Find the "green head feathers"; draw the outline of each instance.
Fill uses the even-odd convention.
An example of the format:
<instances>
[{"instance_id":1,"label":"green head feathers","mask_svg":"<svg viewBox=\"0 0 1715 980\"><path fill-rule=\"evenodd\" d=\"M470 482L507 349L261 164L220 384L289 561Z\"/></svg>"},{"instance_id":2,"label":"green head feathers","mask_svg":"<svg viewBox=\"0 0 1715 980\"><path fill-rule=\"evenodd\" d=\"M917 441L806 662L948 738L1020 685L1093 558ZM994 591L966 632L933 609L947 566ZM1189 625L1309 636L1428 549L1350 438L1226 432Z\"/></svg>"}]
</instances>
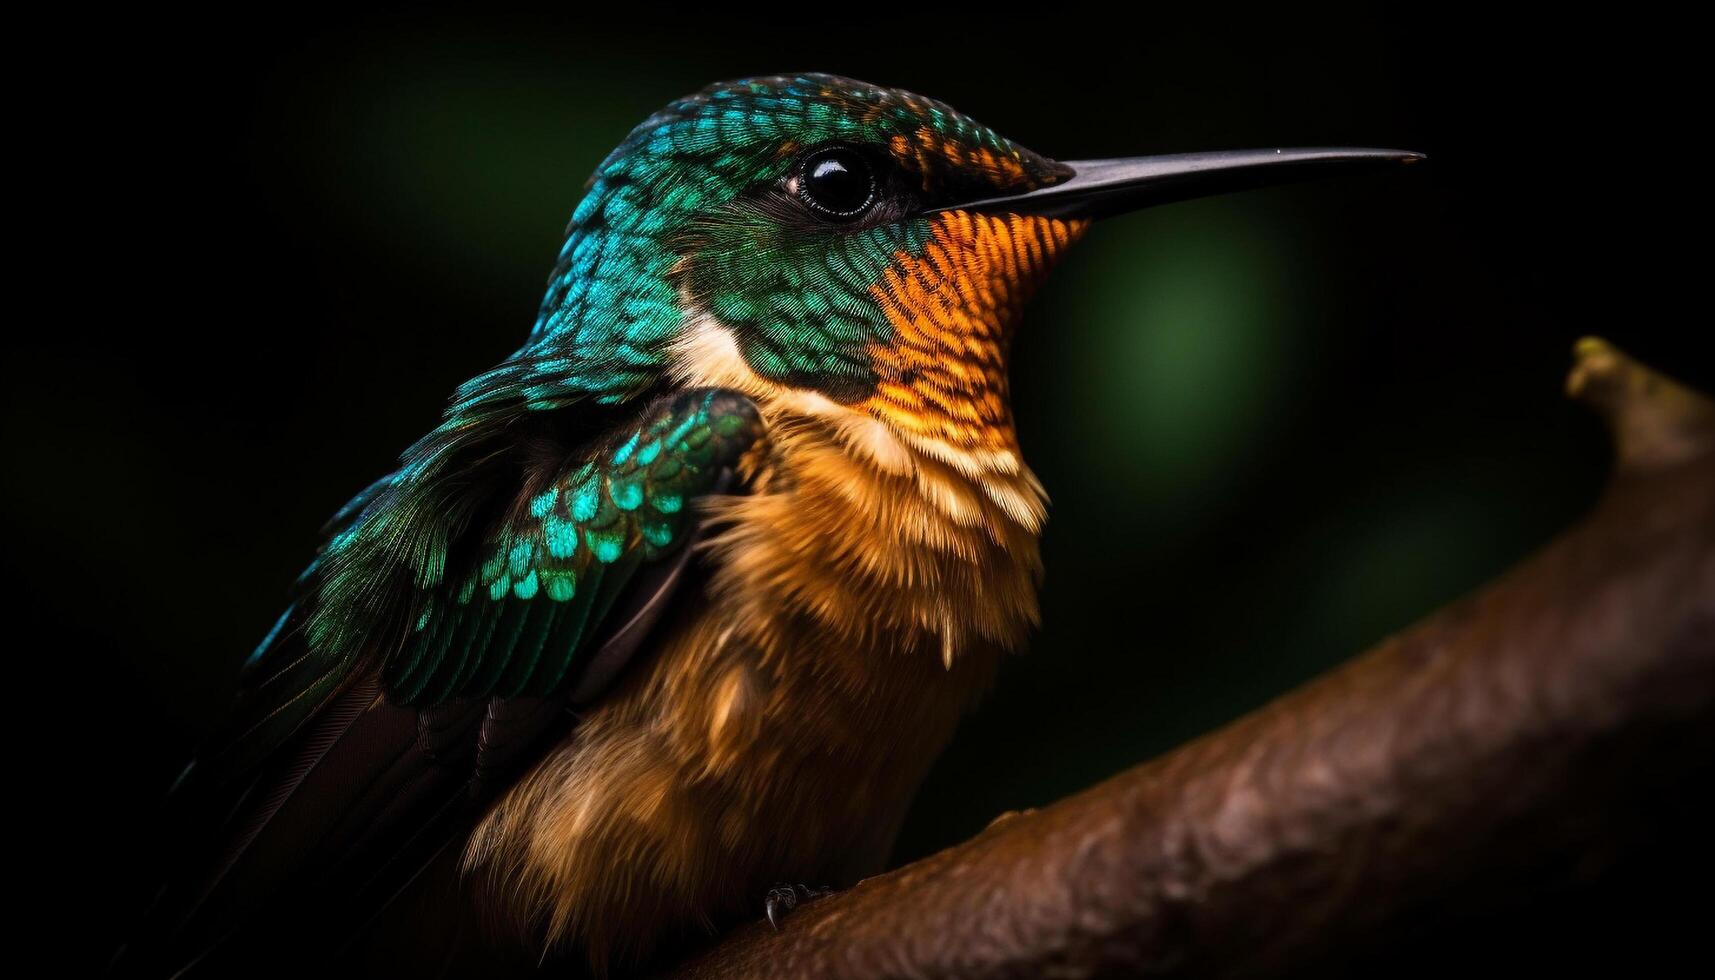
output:
<instances>
[{"instance_id":1,"label":"green head feathers","mask_svg":"<svg viewBox=\"0 0 1715 980\"><path fill-rule=\"evenodd\" d=\"M1065 170L944 105L903 92L823 74L752 79L721 84L673 103L638 126L599 166L571 222L529 343L499 377L484 378L471 395L504 380L523 387L525 400L550 404L585 391L608 399L650 384L663 368L664 351L692 305L734 329L750 367L771 381L821 390L843 401L863 396L876 379L865 347L886 337L890 325L869 293L898 253L921 251L930 234L929 207L1030 189L1063 177ZM868 194L853 193L851 214L819 207L813 187L816 165Z\"/></svg>"}]
</instances>

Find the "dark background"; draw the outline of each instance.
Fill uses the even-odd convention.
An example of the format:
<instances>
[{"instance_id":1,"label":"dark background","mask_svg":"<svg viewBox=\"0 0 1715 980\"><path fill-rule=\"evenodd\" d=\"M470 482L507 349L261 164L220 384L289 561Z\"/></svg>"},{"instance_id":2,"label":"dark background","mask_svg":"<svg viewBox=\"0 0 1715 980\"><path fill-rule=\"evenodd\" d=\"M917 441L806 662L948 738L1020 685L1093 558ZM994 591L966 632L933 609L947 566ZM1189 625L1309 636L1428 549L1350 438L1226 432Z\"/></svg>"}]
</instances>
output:
<instances>
[{"instance_id":1,"label":"dark background","mask_svg":"<svg viewBox=\"0 0 1715 980\"><path fill-rule=\"evenodd\" d=\"M509 353L527 332L566 218L595 162L650 110L713 79L823 69L939 96L1037 150L1064 158L1270 145L1360 144L1425 150L1423 167L1162 207L1098 226L1036 301L1015 355L1016 408L1027 454L1053 496L1042 631L931 775L900 846L905 860L971 835L1001 811L1046 803L1228 720L1358 652L1514 563L1592 504L1607 471L1598 424L1559 393L1573 339L1592 332L1705 389L1715 388L1706 310L1706 106L1686 26L1648 18L1593 21L1434 7L1267 13L1223 6L1200 16L1067 5L987 17L832 3L765 10L758 21L659 13L632 24L579 12L253 12L245 22L160 15L74 24L22 92L41 176L14 191L50 218L22 272L49 301L16 316L6 394L5 559L46 676L28 690L54 717L28 756L60 774L45 821L71 841L59 876L91 934L71 955L103 958L157 797L230 695L239 661L273 621L325 518L432 424L452 386ZM1391 970L1638 965L1682 951L1711 901L1673 899L1668 888L1705 868L1674 843L1708 793L1695 785L1643 815L1654 842L1568 885L1545 882L1501 909L1440 908L1409 944L1373 952Z\"/></svg>"}]
</instances>

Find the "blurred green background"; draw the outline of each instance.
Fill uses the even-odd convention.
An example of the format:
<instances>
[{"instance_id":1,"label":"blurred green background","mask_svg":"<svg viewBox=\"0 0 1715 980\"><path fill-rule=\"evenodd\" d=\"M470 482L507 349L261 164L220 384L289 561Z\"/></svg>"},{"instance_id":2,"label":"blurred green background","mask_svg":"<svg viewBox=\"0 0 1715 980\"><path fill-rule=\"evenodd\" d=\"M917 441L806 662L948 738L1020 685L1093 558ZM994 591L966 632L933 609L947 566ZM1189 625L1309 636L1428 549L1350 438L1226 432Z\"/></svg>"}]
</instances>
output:
<instances>
[{"instance_id":1,"label":"blurred green background","mask_svg":"<svg viewBox=\"0 0 1715 980\"><path fill-rule=\"evenodd\" d=\"M1110 24L1093 7L987 16L830 4L745 19L662 12L634 22L562 8L525 14L410 8L360 14L277 11L239 23L154 13L87 27L72 39L36 150L55 172L46 196L59 215L42 248L68 275L49 283L60 310L21 332L5 395L8 451L41 464L7 474L8 559L55 649L50 684L83 698L66 750L80 776L64 798L67 823L90 829L79 858L113 885L94 901L102 929L131 893L123 881L141 831L112 814L144 812L229 696L239 660L271 623L327 516L432 424L452 386L512 351L528 329L565 221L596 161L650 110L713 79L787 70L828 70L936 95L1039 151L1066 158L1268 145L1363 144L1428 151L1424 167L1174 205L1101 224L1067 259L1035 303L1015 353L1016 410L1027 455L1053 496L1042 631L932 773L900 844L903 860L969 836L1002 811L1046 803L1218 725L1332 666L1495 575L1576 517L1598 494L1607 464L1599 426L1559 394L1572 340L1594 332L1705 388L1715 387L1706 313L1687 313L1704 264L1678 234L1701 214L1700 177L1670 136L1698 116L1670 30L1453 10L1130 12Z\"/></svg>"}]
</instances>

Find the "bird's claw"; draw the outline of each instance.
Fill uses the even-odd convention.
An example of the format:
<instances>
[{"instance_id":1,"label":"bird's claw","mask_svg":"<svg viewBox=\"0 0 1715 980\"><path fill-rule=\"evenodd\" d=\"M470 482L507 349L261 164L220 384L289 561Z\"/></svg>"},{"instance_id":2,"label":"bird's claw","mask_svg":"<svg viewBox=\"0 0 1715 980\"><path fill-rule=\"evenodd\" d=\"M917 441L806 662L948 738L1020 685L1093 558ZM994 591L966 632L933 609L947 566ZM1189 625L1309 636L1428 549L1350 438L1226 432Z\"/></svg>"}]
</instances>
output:
<instances>
[{"instance_id":1,"label":"bird's claw","mask_svg":"<svg viewBox=\"0 0 1715 980\"><path fill-rule=\"evenodd\" d=\"M765 899L765 915L774 931L780 931L781 921L801 904L833 893L829 886L812 887L801 884L778 884L769 890Z\"/></svg>"}]
</instances>

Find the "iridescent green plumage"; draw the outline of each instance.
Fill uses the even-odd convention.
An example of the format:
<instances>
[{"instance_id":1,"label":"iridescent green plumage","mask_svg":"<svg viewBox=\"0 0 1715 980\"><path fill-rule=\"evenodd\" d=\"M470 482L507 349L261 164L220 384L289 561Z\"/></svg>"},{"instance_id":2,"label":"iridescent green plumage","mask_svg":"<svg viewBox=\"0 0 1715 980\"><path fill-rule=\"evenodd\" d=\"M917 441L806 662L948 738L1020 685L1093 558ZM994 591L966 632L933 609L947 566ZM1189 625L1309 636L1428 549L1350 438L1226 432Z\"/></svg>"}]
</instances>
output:
<instances>
[{"instance_id":1,"label":"iridescent green plumage","mask_svg":"<svg viewBox=\"0 0 1715 980\"><path fill-rule=\"evenodd\" d=\"M847 236L758 205L754 190L780 182L797 162L793 148L840 142L880 147L905 158L912 193L926 202L1032 188L1064 176L1062 169L939 102L843 78L813 74L744 80L715 86L671 104L639 125L600 165L574 215L529 344L514 357L521 380L545 403L569 389L610 392L648 383L661 368L661 348L681 323L685 298L696 301L737 330L747 357L762 376L856 398L873 379L864 348L886 338L887 324L865 295L897 252L919 253L928 237L928 220L903 213ZM574 364L563 359L567 349L579 352Z\"/></svg>"},{"instance_id":2,"label":"iridescent green plumage","mask_svg":"<svg viewBox=\"0 0 1715 980\"><path fill-rule=\"evenodd\" d=\"M713 488L721 470L730 468L760 434L756 409L742 398L719 392L692 392L658 401L608 449L569 464L488 539L476 568L424 594L416 610L412 634L388 664L384 680L400 704L435 703L451 698L542 696L559 689L591 626L598 623L635 568L681 542L690 517L690 501Z\"/></svg>"}]
</instances>

